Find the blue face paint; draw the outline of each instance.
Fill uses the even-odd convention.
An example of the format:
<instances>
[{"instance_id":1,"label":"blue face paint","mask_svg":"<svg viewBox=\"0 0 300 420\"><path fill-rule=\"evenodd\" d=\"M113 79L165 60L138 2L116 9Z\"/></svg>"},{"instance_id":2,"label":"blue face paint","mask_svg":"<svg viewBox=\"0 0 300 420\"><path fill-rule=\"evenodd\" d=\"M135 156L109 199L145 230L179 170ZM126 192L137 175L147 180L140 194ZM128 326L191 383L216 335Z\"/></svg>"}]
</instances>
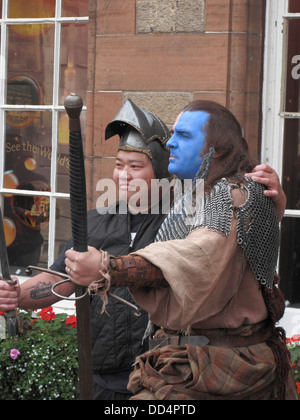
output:
<instances>
[{"instance_id":1,"label":"blue face paint","mask_svg":"<svg viewBox=\"0 0 300 420\"><path fill-rule=\"evenodd\" d=\"M169 172L181 179L194 179L203 161L201 153L205 145L206 138L205 129L204 131L205 125L211 116L203 111L186 111L181 114L174 127L174 133L166 145L170 148L170 157Z\"/></svg>"}]
</instances>

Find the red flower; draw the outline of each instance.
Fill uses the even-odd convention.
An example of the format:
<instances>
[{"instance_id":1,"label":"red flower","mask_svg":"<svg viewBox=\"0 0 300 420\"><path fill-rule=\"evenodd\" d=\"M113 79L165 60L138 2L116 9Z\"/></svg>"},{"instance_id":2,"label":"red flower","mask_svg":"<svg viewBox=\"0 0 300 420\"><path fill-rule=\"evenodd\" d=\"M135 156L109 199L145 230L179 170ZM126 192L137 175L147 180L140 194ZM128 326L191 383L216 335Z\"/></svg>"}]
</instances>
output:
<instances>
[{"instance_id":1,"label":"red flower","mask_svg":"<svg viewBox=\"0 0 300 420\"><path fill-rule=\"evenodd\" d=\"M300 382L296 382L297 391L300 396Z\"/></svg>"},{"instance_id":2,"label":"red flower","mask_svg":"<svg viewBox=\"0 0 300 420\"><path fill-rule=\"evenodd\" d=\"M1 310L0 312L0 316L4 316L4 314Z\"/></svg>"},{"instance_id":3,"label":"red flower","mask_svg":"<svg viewBox=\"0 0 300 420\"><path fill-rule=\"evenodd\" d=\"M77 320L76 316L70 316L70 317L66 319L65 324L67 325L71 325L73 329L74 328L77 326Z\"/></svg>"},{"instance_id":4,"label":"red flower","mask_svg":"<svg viewBox=\"0 0 300 420\"><path fill-rule=\"evenodd\" d=\"M48 307L41 310L39 318L48 322L55 318L56 316L54 312L52 307Z\"/></svg>"},{"instance_id":5,"label":"red flower","mask_svg":"<svg viewBox=\"0 0 300 420\"><path fill-rule=\"evenodd\" d=\"M291 344L296 342L300 342L300 335L295 335L291 338L289 338L285 341L287 341L287 344Z\"/></svg>"}]
</instances>

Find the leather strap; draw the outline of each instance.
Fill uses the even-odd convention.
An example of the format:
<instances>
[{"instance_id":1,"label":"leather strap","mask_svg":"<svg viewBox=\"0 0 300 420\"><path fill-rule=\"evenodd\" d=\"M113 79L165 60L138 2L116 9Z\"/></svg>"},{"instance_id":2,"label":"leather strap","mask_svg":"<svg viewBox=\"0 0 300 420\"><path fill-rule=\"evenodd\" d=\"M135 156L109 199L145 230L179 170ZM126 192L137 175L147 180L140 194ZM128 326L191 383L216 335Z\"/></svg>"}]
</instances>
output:
<instances>
[{"instance_id":1,"label":"leather strap","mask_svg":"<svg viewBox=\"0 0 300 420\"><path fill-rule=\"evenodd\" d=\"M183 346L187 344L194 346L204 346L209 345L210 341L207 337L203 336L169 336L171 337L150 340L149 343L149 349L152 350L166 346L170 345L177 346Z\"/></svg>"},{"instance_id":2,"label":"leather strap","mask_svg":"<svg viewBox=\"0 0 300 420\"><path fill-rule=\"evenodd\" d=\"M168 286L168 284L164 278L161 270L150 262L142 257L133 255L112 258L111 256L110 263L111 287L129 287L133 288L150 287L155 288Z\"/></svg>"},{"instance_id":3,"label":"leather strap","mask_svg":"<svg viewBox=\"0 0 300 420\"><path fill-rule=\"evenodd\" d=\"M271 335L271 330L261 330L256 332L249 336L231 335L213 336L209 337L205 336L170 336L166 338L153 339L149 341L149 349L152 350L170 345L184 346L187 344L194 346L210 346L230 348L245 347L254 345L259 344L266 341Z\"/></svg>"}]
</instances>

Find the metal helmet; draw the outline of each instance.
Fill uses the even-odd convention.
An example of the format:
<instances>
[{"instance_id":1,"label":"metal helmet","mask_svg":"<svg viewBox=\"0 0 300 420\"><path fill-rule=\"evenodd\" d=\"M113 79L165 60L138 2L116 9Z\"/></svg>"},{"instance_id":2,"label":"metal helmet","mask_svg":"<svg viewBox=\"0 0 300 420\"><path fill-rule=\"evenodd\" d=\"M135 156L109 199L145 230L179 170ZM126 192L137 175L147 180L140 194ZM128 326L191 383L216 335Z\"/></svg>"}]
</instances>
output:
<instances>
[{"instance_id":1,"label":"metal helmet","mask_svg":"<svg viewBox=\"0 0 300 420\"><path fill-rule=\"evenodd\" d=\"M168 170L169 160L169 150L166 145L170 137L170 132L164 123L152 113L136 106L129 98L124 104L112 122L107 125L105 135L106 140L118 134L120 138L119 150L138 152L146 154L150 158L153 168L156 179L170 178L171 176Z\"/></svg>"}]
</instances>

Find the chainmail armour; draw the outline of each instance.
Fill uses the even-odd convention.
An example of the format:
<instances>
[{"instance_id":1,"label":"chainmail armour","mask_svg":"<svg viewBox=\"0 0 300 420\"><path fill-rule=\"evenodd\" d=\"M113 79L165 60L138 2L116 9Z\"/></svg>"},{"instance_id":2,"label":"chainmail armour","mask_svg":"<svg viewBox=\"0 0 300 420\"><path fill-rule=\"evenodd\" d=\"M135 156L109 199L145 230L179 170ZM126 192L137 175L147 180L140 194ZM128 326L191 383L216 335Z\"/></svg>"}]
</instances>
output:
<instances>
[{"instance_id":1,"label":"chainmail armour","mask_svg":"<svg viewBox=\"0 0 300 420\"><path fill-rule=\"evenodd\" d=\"M213 187L209 195L202 195L201 199L197 198L197 206L191 207L192 195L190 191L184 193L183 197L177 201L160 228L155 241L160 242L171 240L185 239L191 232L199 228L205 228L219 233L228 237L230 232L233 217L237 218L237 243L244 251L250 266L254 273L257 280L272 290L274 276L276 272L279 246L279 224L272 200L264 195L264 187L250 179L246 178L244 185L238 184L230 184L228 180L224 178ZM241 207L234 207L231 190L236 188L247 192L247 199Z\"/></svg>"}]
</instances>

